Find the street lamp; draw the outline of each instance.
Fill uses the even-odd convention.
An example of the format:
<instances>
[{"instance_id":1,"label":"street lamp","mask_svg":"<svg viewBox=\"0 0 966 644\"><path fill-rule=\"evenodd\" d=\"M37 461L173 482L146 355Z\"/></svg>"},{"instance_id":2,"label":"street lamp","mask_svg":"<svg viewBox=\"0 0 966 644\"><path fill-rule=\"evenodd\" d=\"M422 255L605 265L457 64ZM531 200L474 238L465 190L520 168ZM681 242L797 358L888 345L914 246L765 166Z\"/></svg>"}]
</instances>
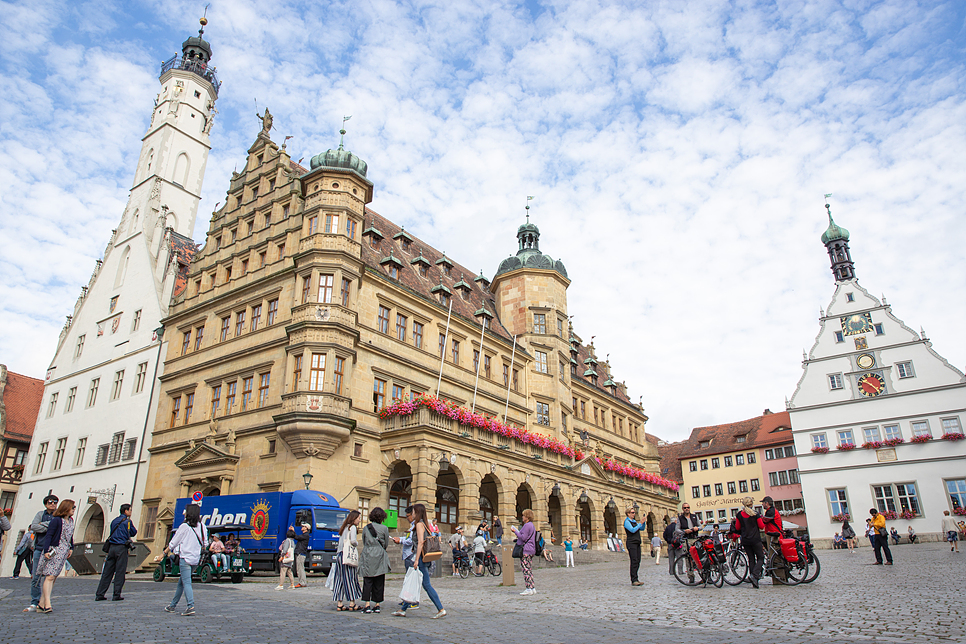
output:
<instances>
[{"instance_id":1,"label":"street lamp","mask_svg":"<svg viewBox=\"0 0 966 644\"><path fill-rule=\"evenodd\" d=\"M605 506L608 511L612 512L616 512L617 508L617 506L612 496Z\"/></svg>"},{"instance_id":2,"label":"street lamp","mask_svg":"<svg viewBox=\"0 0 966 644\"><path fill-rule=\"evenodd\" d=\"M302 476L306 491L310 488L311 482L314 477L310 472L306 472Z\"/></svg>"},{"instance_id":3,"label":"street lamp","mask_svg":"<svg viewBox=\"0 0 966 644\"><path fill-rule=\"evenodd\" d=\"M578 503L583 504L585 504L589 502L589 498L587 494L586 495L586 490L583 490L580 495L578 499Z\"/></svg>"}]
</instances>

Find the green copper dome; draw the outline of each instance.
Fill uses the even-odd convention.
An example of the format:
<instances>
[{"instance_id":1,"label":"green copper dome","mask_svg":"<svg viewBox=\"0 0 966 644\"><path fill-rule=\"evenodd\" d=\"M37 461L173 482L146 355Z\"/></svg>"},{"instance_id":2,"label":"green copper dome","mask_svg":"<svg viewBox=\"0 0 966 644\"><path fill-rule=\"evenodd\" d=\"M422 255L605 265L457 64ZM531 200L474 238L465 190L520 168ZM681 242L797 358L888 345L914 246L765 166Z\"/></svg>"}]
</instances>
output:
<instances>
[{"instance_id":1,"label":"green copper dome","mask_svg":"<svg viewBox=\"0 0 966 644\"><path fill-rule=\"evenodd\" d=\"M840 240L849 241L849 234L848 230L835 224L829 211L829 225L825 232L822 234L821 239L822 243L826 245L831 242Z\"/></svg>"},{"instance_id":2,"label":"green copper dome","mask_svg":"<svg viewBox=\"0 0 966 644\"><path fill-rule=\"evenodd\" d=\"M501 262L496 273L497 276L523 267L550 270L554 270L569 279L566 269L562 261L553 259L539 250L539 230L537 226L529 221L529 215L527 215L527 221L518 228L517 235L519 248L515 256L511 256Z\"/></svg>"},{"instance_id":3,"label":"green copper dome","mask_svg":"<svg viewBox=\"0 0 966 644\"><path fill-rule=\"evenodd\" d=\"M365 179L367 172L367 163L349 151L345 150L341 144L339 148L334 150L330 149L313 157L310 161L310 168L314 170L321 167L346 169L354 171Z\"/></svg>"}]
</instances>

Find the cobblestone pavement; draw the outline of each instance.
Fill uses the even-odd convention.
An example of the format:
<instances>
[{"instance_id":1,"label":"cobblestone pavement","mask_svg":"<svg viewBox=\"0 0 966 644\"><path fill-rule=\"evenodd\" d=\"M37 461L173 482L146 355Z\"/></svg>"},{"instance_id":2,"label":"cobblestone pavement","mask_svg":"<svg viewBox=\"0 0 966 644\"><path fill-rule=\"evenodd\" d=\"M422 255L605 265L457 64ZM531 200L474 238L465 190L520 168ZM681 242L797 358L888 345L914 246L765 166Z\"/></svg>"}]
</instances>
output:
<instances>
[{"instance_id":1,"label":"cobblestone pavement","mask_svg":"<svg viewBox=\"0 0 966 644\"><path fill-rule=\"evenodd\" d=\"M646 556L641 567L643 587L630 587L625 565L614 563L596 564L536 571L537 595L521 598L522 578L517 571L517 587L501 587L499 578L442 578L434 581L449 615L444 620L429 620L435 611L429 602L403 619L389 615L395 602L387 600L380 615L334 612L330 592L315 578L308 589L275 592L275 580L265 577L249 578L244 584L194 584L198 616L185 618L161 611L174 592L174 582L155 583L139 575L126 582L124 602L93 602L94 578L59 579L55 588L53 615L20 612L29 598L29 580L0 580L0 642L96 644L174 642L229 642L247 644L285 642L379 642L433 644L475 642L543 644L604 642L618 644L633 642L744 644L868 642L966 642L964 586L966 554L952 554L941 543L894 547L896 566L875 566L870 547L851 555L846 551L820 551L822 574L814 584L786 587L764 583L761 588L685 588L668 575L664 560L658 567ZM387 583L387 598L395 597L401 586L401 575L394 574Z\"/></svg>"}]
</instances>

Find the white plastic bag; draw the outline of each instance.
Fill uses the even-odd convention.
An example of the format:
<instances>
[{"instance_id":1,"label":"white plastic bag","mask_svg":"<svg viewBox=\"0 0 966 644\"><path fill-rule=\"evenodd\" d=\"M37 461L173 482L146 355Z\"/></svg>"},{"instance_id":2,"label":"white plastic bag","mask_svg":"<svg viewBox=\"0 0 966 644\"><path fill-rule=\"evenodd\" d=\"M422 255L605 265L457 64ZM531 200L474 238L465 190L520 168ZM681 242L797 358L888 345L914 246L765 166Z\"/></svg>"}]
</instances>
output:
<instances>
[{"instance_id":1,"label":"white plastic bag","mask_svg":"<svg viewBox=\"0 0 966 644\"><path fill-rule=\"evenodd\" d=\"M402 601L412 604L416 604L420 602L420 592L422 581L422 573L416 568L409 568L405 577L403 586L399 596Z\"/></svg>"},{"instance_id":2,"label":"white plastic bag","mask_svg":"<svg viewBox=\"0 0 966 644\"><path fill-rule=\"evenodd\" d=\"M335 565L332 565L328 574L327 574L324 586L332 591L334 588L334 583L335 577L337 570Z\"/></svg>"}]
</instances>

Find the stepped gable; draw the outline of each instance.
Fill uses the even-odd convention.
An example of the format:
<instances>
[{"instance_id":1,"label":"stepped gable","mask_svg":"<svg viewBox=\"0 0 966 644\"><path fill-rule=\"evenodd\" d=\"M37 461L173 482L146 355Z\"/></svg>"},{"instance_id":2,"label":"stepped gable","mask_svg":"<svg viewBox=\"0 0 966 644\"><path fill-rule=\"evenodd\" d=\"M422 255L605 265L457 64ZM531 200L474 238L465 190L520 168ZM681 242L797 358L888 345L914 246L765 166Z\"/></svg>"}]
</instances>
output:
<instances>
[{"instance_id":1,"label":"stepped gable","mask_svg":"<svg viewBox=\"0 0 966 644\"><path fill-rule=\"evenodd\" d=\"M5 378L0 384L0 420L0 429L4 438L29 442L32 436L43 398L44 384L42 380L7 371L5 367L0 365Z\"/></svg>"},{"instance_id":2,"label":"stepped gable","mask_svg":"<svg viewBox=\"0 0 966 644\"><path fill-rule=\"evenodd\" d=\"M189 269L193 258L198 251L199 247L191 238L184 236L173 231L169 231L169 241L172 253L172 260L178 262L178 271L176 276L173 295L176 297L182 294L187 286Z\"/></svg>"},{"instance_id":3,"label":"stepped gable","mask_svg":"<svg viewBox=\"0 0 966 644\"><path fill-rule=\"evenodd\" d=\"M681 441L676 443L667 443L658 447L658 452L661 457L660 467L662 476L683 486L682 456L686 454L689 446L688 441Z\"/></svg>"},{"instance_id":4,"label":"stepped gable","mask_svg":"<svg viewBox=\"0 0 966 644\"><path fill-rule=\"evenodd\" d=\"M452 265L449 277L443 273L436 261L443 258L443 254L413 235L407 230L404 234L413 240L408 251L402 248L402 237L394 239L402 228L366 207L363 230L374 227L384 236L375 249L367 238L362 243L362 259L369 268L390 279L380 262L391 255L402 263L397 283L423 298L432 302L442 309L444 318L448 309L441 304L431 289L441 284L451 292L453 314L478 324L483 320L474 314L483 307L493 316L487 327L488 331L512 343L512 336L499 320L493 294L483 289L474 279L477 274L454 261L447 254L446 258ZM421 254L429 263L427 278L421 277L410 262ZM469 290L465 296L453 287L462 280L468 286ZM521 352L521 347L517 344L517 353Z\"/></svg>"}]
</instances>

